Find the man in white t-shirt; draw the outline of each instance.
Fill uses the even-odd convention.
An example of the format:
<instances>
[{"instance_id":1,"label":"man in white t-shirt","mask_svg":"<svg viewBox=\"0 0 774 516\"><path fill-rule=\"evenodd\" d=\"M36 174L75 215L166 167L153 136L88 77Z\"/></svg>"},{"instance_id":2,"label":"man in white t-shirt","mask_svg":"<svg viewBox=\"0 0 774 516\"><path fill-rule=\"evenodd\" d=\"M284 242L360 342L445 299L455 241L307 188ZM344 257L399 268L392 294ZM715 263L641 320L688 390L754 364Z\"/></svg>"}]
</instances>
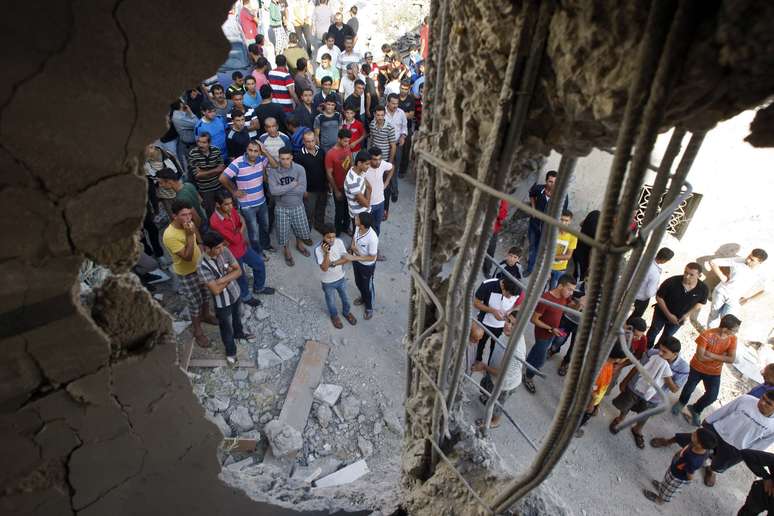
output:
<instances>
[{"instance_id":1,"label":"man in white t-shirt","mask_svg":"<svg viewBox=\"0 0 774 516\"><path fill-rule=\"evenodd\" d=\"M355 216L355 229L350 250L351 255L350 259L353 263L353 270L356 284L360 293L361 297L354 301L354 305L365 305L364 319L369 320L373 316L374 294L374 274L378 253L378 245L379 239L372 227L372 218L370 213L363 211Z\"/></svg>"},{"instance_id":2,"label":"man in white t-shirt","mask_svg":"<svg viewBox=\"0 0 774 516\"><path fill-rule=\"evenodd\" d=\"M503 410L502 406L520 384L522 380L522 364L526 358L526 344L523 335L518 338L514 352L508 365L500 394L494 407L490 428L496 428L500 425L500 421ZM493 391L496 379L500 375L503 368L505 349L498 345L494 349L488 360L488 364L479 361L471 367L472 371L485 373L480 383L481 387L490 393ZM506 337L510 337L515 318L515 313L510 312L505 320L503 333ZM485 405L488 401L488 397L485 393L478 398ZM484 419L476 419L477 426L483 427ZM502 340L507 342L507 338Z\"/></svg>"},{"instance_id":3,"label":"man in white t-shirt","mask_svg":"<svg viewBox=\"0 0 774 516\"><path fill-rule=\"evenodd\" d=\"M350 313L350 306L347 291L347 283L343 267L352 260L342 241L336 237L335 229L331 224L326 224L322 227L323 239L314 251L316 260L320 268L320 277L327 307L331 321L335 328L341 329L343 325L337 310L335 298L335 292L339 295L342 305L342 313L344 317L351 325L355 325L357 321L354 315Z\"/></svg>"},{"instance_id":4,"label":"man in white t-shirt","mask_svg":"<svg viewBox=\"0 0 774 516\"><path fill-rule=\"evenodd\" d=\"M343 188L348 203L349 217L354 218L357 214L370 211L370 199L372 194L370 185L366 180L365 175L370 162L368 153L362 150L355 155L353 167L349 170L345 178Z\"/></svg>"},{"instance_id":5,"label":"man in white t-shirt","mask_svg":"<svg viewBox=\"0 0 774 516\"><path fill-rule=\"evenodd\" d=\"M382 151L377 147L372 147L368 152L370 158L369 167L365 174L366 179L371 188L370 209L373 219L373 228L380 237L380 228L384 212L385 190L389 185L394 173L394 168L392 164L382 159Z\"/></svg>"},{"instance_id":6,"label":"man in white t-shirt","mask_svg":"<svg viewBox=\"0 0 774 516\"><path fill-rule=\"evenodd\" d=\"M741 318L741 305L763 292L762 283L757 268L769 257L764 249L755 248L744 260L738 258L710 260L709 264L712 270L719 278L720 282L713 291L711 306L707 324L708 328L716 327L720 319L725 315L732 314ZM728 272L723 271L722 268L727 268Z\"/></svg>"},{"instance_id":7,"label":"man in white t-shirt","mask_svg":"<svg viewBox=\"0 0 774 516\"><path fill-rule=\"evenodd\" d=\"M488 333L479 326L474 324L470 336L470 344L476 344L475 362L482 362L486 344L491 338L489 334L499 338L503 331L507 317L511 312L517 309L518 297L521 291L514 281L509 278L493 278L482 282L474 294L473 307L479 311L477 320L485 326ZM490 357L495 347L495 342L492 338L490 349Z\"/></svg>"}]
</instances>

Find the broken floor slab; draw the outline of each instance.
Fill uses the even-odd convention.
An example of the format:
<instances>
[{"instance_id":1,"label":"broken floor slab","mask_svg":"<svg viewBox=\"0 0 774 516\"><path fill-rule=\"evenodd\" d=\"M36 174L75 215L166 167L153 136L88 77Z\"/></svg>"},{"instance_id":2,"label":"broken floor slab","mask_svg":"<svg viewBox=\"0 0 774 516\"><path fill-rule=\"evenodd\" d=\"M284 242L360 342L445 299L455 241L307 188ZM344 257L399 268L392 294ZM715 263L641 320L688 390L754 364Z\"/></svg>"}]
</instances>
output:
<instances>
[{"instance_id":1,"label":"broken floor slab","mask_svg":"<svg viewBox=\"0 0 774 516\"><path fill-rule=\"evenodd\" d=\"M365 460L361 459L337 471L312 483L314 487L332 487L347 484L355 481L361 478L370 472L370 471Z\"/></svg>"}]
</instances>

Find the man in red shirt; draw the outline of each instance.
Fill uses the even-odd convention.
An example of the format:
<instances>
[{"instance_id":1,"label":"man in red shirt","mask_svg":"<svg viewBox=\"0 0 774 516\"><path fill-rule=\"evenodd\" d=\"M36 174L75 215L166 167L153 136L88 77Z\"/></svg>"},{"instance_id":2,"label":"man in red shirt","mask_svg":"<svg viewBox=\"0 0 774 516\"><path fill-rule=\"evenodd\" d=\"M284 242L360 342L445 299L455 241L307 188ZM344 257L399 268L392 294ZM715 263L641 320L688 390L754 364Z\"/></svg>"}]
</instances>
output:
<instances>
[{"instance_id":1,"label":"man in red shirt","mask_svg":"<svg viewBox=\"0 0 774 516\"><path fill-rule=\"evenodd\" d=\"M240 289L241 299L244 303L252 307L256 307L262 304L259 300L255 299L252 294L258 294L269 295L275 292L273 288L265 286L265 265L261 254L256 252L247 243L245 235L245 227L238 212L234 207L233 199L229 192L219 191L215 195L216 202L215 209L209 220L210 228L220 234L226 243L229 250L242 268L242 273L237 280ZM244 269L245 264L253 270L253 293L250 292L247 282L247 278Z\"/></svg>"},{"instance_id":2,"label":"man in red shirt","mask_svg":"<svg viewBox=\"0 0 774 516\"><path fill-rule=\"evenodd\" d=\"M536 369L540 369L546 361L547 351L555 338L563 335L563 331L559 328L563 312L560 308L545 303L539 302L531 318L534 327L535 341L527 357L527 362ZM568 305L576 285L576 281L574 277L568 274L564 274L559 278L557 286L541 295L543 299L559 305ZM530 393L535 393L536 389L532 379L535 373L531 370L527 370L523 384Z\"/></svg>"},{"instance_id":3,"label":"man in red shirt","mask_svg":"<svg viewBox=\"0 0 774 516\"><path fill-rule=\"evenodd\" d=\"M336 235L338 237L343 232L351 235L350 219L347 199L344 193L344 181L347 174L352 165L352 152L350 148L350 140L352 136L350 130L342 128L338 133L337 143L325 153L325 168L328 182L334 195L335 213L334 219Z\"/></svg>"},{"instance_id":4,"label":"man in red shirt","mask_svg":"<svg viewBox=\"0 0 774 516\"><path fill-rule=\"evenodd\" d=\"M422 24L420 28L420 50L423 61L427 59L429 54L429 28L428 17L425 17Z\"/></svg>"},{"instance_id":5,"label":"man in red shirt","mask_svg":"<svg viewBox=\"0 0 774 516\"><path fill-rule=\"evenodd\" d=\"M489 256L493 258L496 251L498 236L503 226L503 224L508 215L508 204L504 199L499 202L498 214L493 225L493 229L486 252ZM490 278L491 274L492 261L486 258L485 257L482 269L485 278Z\"/></svg>"},{"instance_id":6,"label":"man in red shirt","mask_svg":"<svg viewBox=\"0 0 774 516\"><path fill-rule=\"evenodd\" d=\"M350 151L354 154L361 150L361 145L365 137L365 131L362 122L355 117L355 111L351 105L344 108L345 119L341 127L349 130L351 134L350 143Z\"/></svg>"}]
</instances>

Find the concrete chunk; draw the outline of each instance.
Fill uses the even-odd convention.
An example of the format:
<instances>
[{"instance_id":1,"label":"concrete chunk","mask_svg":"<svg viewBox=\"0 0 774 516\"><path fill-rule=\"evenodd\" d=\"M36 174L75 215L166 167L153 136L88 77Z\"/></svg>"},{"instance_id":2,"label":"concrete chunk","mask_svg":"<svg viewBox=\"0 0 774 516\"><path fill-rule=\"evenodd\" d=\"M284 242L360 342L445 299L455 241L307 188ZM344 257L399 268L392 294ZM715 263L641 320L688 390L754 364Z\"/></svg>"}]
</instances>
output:
<instances>
[{"instance_id":1,"label":"concrete chunk","mask_svg":"<svg viewBox=\"0 0 774 516\"><path fill-rule=\"evenodd\" d=\"M259 349L258 352L258 369L264 369L269 368L281 364L282 361L278 355L271 350L265 349Z\"/></svg>"},{"instance_id":2,"label":"concrete chunk","mask_svg":"<svg viewBox=\"0 0 774 516\"><path fill-rule=\"evenodd\" d=\"M234 463L227 466L227 469L234 471L241 471L244 469L253 465L254 461L253 457L250 457Z\"/></svg>"},{"instance_id":3,"label":"concrete chunk","mask_svg":"<svg viewBox=\"0 0 774 516\"><path fill-rule=\"evenodd\" d=\"M303 447L303 439L301 433L291 426L276 419L271 421L264 426L264 432L265 432L273 453L275 457L282 457L294 455Z\"/></svg>"},{"instance_id":4,"label":"concrete chunk","mask_svg":"<svg viewBox=\"0 0 774 516\"><path fill-rule=\"evenodd\" d=\"M283 343L279 343L274 346L274 351L279 357L283 362L291 359L296 355L295 351L290 348Z\"/></svg>"},{"instance_id":5,"label":"concrete chunk","mask_svg":"<svg viewBox=\"0 0 774 516\"><path fill-rule=\"evenodd\" d=\"M247 408L243 406L239 406L234 409L229 418L230 423L235 426L238 431L243 432L249 431L254 427L254 423Z\"/></svg>"},{"instance_id":6,"label":"concrete chunk","mask_svg":"<svg viewBox=\"0 0 774 516\"><path fill-rule=\"evenodd\" d=\"M314 390L314 398L331 406L335 405L344 389L340 386L332 384L321 384Z\"/></svg>"},{"instance_id":7,"label":"concrete chunk","mask_svg":"<svg viewBox=\"0 0 774 516\"><path fill-rule=\"evenodd\" d=\"M361 459L335 472L316 481L313 485L316 487L329 487L342 485L354 482L370 472L370 471L365 460Z\"/></svg>"}]
</instances>

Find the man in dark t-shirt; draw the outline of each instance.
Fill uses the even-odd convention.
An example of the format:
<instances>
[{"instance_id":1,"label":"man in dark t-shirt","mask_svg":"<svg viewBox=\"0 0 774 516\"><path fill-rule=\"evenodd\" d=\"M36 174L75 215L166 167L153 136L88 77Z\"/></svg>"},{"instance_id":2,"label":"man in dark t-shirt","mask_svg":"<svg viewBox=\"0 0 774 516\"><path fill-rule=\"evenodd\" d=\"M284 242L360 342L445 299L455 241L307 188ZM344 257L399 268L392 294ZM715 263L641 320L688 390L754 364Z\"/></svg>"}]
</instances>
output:
<instances>
[{"instance_id":1,"label":"man in dark t-shirt","mask_svg":"<svg viewBox=\"0 0 774 516\"><path fill-rule=\"evenodd\" d=\"M348 37L355 38L355 33L349 25L344 24L342 13L336 13L334 16L334 23L330 25L327 32L329 36L333 36L335 41L335 45L343 52L345 48L344 40Z\"/></svg>"},{"instance_id":2,"label":"man in dark t-shirt","mask_svg":"<svg viewBox=\"0 0 774 516\"><path fill-rule=\"evenodd\" d=\"M478 321L482 323L491 334L498 337L502 334L506 319L510 313L516 309L518 295L520 291L519 287L509 278L502 279L491 279L483 281L475 293L474 302L474 307L479 310ZM483 362L483 354L486 344L490 340L491 336L475 324L474 327L475 331L471 331L471 343L477 343L475 362ZM495 342L493 339L490 346L490 358L495 346Z\"/></svg>"},{"instance_id":3,"label":"man in dark t-shirt","mask_svg":"<svg viewBox=\"0 0 774 516\"><path fill-rule=\"evenodd\" d=\"M269 84L265 84L260 87L261 103L255 110L256 115L259 120L261 130L265 132L265 120L268 118L274 118L277 122L279 127L279 131L287 134L286 115L284 110L281 105L272 101L272 89Z\"/></svg>"},{"instance_id":4,"label":"man in dark t-shirt","mask_svg":"<svg viewBox=\"0 0 774 516\"><path fill-rule=\"evenodd\" d=\"M545 184L537 184L533 185L529 192L529 197L532 208L545 213L553 193L555 184L557 177L557 172L552 170L547 172L545 176ZM530 275L534 267L541 235L543 223L538 219L534 217L530 217L528 227L528 238L529 244L528 261L526 269L524 272L526 276ZM568 197L565 197L562 210L565 211L569 209Z\"/></svg>"},{"instance_id":5,"label":"man in dark t-shirt","mask_svg":"<svg viewBox=\"0 0 774 516\"><path fill-rule=\"evenodd\" d=\"M325 152L317 145L314 132L310 128L303 133L303 146L300 151L295 154L294 161L304 168L306 175L307 193L304 199L304 203L310 226L323 234L323 227L325 223L325 212L327 205L329 187L327 181L325 166Z\"/></svg>"},{"instance_id":6,"label":"man in dark t-shirt","mask_svg":"<svg viewBox=\"0 0 774 516\"><path fill-rule=\"evenodd\" d=\"M561 308L540 301L530 319L534 327L535 342L527 357L527 363L539 370L545 363L548 350L555 338L564 336L564 332L560 327L563 312ZM577 282L574 277L568 274L564 274L559 279L556 287L544 293L541 299L559 305L569 305ZM534 394L536 389L532 379L535 373L531 370L527 370L523 383L528 391Z\"/></svg>"},{"instance_id":7,"label":"man in dark t-shirt","mask_svg":"<svg viewBox=\"0 0 774 516\"><path fill-rule=\"evenodd\" d=\"M648 346L652 348L663 329L665 336L673 336L683 323L688 320L693 312L699 310L701 306L707 302L709 295L709 288L699 279L701 267L698 263L692 262L687 264L682 275L673 276L662 282L656 294L656 302L650 327L647 334Z\"/></svg>"}]
</instances>

